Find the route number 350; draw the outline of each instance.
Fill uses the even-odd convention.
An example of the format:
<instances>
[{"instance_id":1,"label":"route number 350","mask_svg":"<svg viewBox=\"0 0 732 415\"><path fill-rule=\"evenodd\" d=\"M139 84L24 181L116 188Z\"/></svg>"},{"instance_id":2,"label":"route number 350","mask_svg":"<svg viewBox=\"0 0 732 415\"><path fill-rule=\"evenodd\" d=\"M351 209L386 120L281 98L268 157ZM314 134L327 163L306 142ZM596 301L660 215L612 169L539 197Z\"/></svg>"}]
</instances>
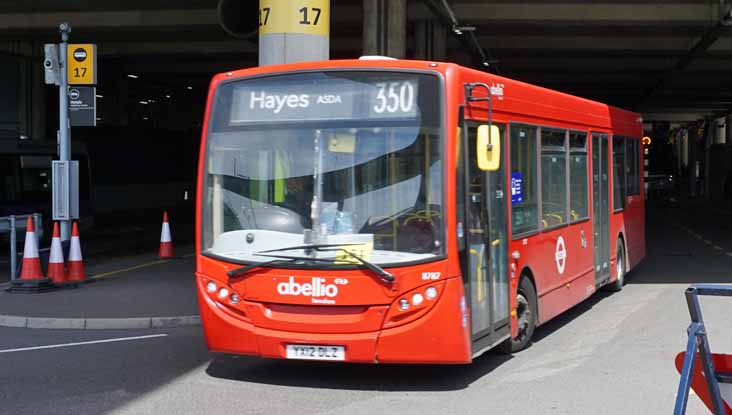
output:
<instances>
[{"instance_id":1,"label":"route number 350","mask_svg":"<svg viewBox=\"0 0 732 415\"><path fill-rule=\"evenodd\" d=\"M378 83L375 85L378 88L376 96L376 103L373 107L374 112L380 114L385 112L390 113L401 112L408 113L413 111L415 98L414 85L408 81L400 82Z\"/></svg>"}]
</instances>

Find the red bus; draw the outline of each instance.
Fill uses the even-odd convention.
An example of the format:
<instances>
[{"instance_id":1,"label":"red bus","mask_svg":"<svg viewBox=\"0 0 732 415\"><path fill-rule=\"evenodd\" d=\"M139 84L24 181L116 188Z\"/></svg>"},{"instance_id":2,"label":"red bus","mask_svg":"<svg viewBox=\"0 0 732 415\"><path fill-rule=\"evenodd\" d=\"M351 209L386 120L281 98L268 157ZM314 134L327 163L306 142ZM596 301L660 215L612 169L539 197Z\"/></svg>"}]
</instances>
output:
<instances>
[{"instance_id":1,"label":"red bus","mask_svg":"<svg viewBox=\"0 0 732 415\"><path fill-rule=\"evenodd\" d=\"M599 103L448 63L384 60L342 60L269 66L218 74L210 84L200 155L197 209L196 277L201 319L207 344L212 351L275 358L378 363L466 363L492 347L516 352L529 344L535 328L592 295L600 287L622 288L624 275L645 256L643 175L639 140L642 130L640 115Z\"/></svg>"}]
</instances>

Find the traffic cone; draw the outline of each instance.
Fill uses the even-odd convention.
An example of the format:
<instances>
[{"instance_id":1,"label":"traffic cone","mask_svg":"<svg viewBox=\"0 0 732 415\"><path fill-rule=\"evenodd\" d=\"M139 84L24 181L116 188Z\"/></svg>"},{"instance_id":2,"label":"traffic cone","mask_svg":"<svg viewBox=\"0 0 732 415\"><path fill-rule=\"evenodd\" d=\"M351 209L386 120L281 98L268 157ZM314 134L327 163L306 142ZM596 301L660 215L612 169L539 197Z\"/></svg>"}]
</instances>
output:
<instances>
[{"instance_id":1,"label":"traffic cone","mask_svg":"<svg viewBox=\"0 0 732 415\"><path fill-rule=\"evenodd\" d=\"M66 274L65 270L63 252L60 239L58 222L55 222L54 225L48 267L48 277L56 284L63 284L66 280Z\"/></svg>"},{"instance_id":2,"label":"traffic cone","mask_svg":"<svg viewBox=\"0 0 732 415\"><path fill-rule=\"evenodd\" d=\"M68 272L67 277L68 281L79 282L84 281L86 278L83 261L77 222L73 222L71 239L68 263Z\"/></svg>"},{"instance_id":3,"label":"traffic cone","mask_svg":"<svg viewBox=\"0 0 732 415\"><path fill-rule=\"evenodd\" d=\"M20 279L21 280L36 280L45 278L42 271L41 267L34 224L32 217L28 217L25 241Z\"/></svg>"},{"instance_id":4,"label":"traffic cone","mask_svg":"<svg viewBox=\"0 0 732 415\"><path fill-rule=\"evenodd\" d=\"M163 214L163 220L161 234L159 252L159 258L173 258L173 247L172 240L169 223L167 211Z\"/></svg>"}]
</instances>

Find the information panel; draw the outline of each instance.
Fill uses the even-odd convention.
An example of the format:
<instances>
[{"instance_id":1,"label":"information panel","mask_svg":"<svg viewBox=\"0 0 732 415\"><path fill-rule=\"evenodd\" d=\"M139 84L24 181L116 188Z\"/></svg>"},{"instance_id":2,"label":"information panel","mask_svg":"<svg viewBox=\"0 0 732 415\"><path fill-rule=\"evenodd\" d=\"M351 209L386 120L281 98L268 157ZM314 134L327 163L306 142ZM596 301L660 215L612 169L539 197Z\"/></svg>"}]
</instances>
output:
<instances>
[{"instance_id":1,"label":"information panel","mask_svg":"<svg viewBox=\"0 0 732 415\"><path fill-rule=\"evenodd\" d=\"M256 122L279 121L405 119L416 119L419 115L418 101L419 83L416 78L402 77L397 80L358 82L345 79L326 79L313 82L268 82L264 83L248 82L236 87L233 92L230 123L234 125Z\"/></svg>"},{"instance_id":2,"label":"information panel","mask_svg":"<svg viewBox=\"0 0 732 415\"><path fill-rule=\"evenodd\" d=\"M69 118L71 126L96 126L96 88L87 86L75 86L70 88L68 96L69 100L68 111L69 109Z\"/></svg>"}]
</instances>

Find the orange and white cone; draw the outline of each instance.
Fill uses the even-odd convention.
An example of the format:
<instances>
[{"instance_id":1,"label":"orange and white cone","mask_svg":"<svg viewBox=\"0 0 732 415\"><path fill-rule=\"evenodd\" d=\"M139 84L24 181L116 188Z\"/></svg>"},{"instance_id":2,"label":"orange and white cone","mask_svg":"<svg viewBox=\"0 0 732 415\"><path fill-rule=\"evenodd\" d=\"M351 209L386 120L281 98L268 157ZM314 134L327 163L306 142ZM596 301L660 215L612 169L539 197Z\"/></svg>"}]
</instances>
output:
<instances>
[{"instance_id":1,"label":"orange and white cone","mask_svg":"<svg viewBox=\"0 0 732 415\"><path fill-rule=\"evenodd\" d=\"M66 282L66 273L64 263L63 251L61 246L61 242L59 232L58 222L55 222L54 224L48 268L47 274L54 284L60 284Z\"/></svg>"},{"instance_id":2,"label":"orange and white cone","mask_svg":"<svg viewBox=\"0 0 732 415\"><path fill-rule=\"evenodd\" d=\"M83 261L79 235L77 222L73 222L68 263L68 273L67 277L68 281L73 281L75 282L84 281L86 278Z\"/></svg>"},{"instance_id":3,"label":"orange and white cone","mask_svg":"<svg viewBox=\"0 0 732 415\"><path fill-rule=\"evenodd\" d=\"M167 211L163 214L163 220L161 234L159 252L159 258L173 258L173 247L172 240L169 223Z\"/></svg>"},{"instance_id":4,"label":"orange and white cone","mask_svg":"<svg viewBox=\"0 0 732 415\"><path fill-rule=\"evenodd\" d=\"M44 279L45 277L42 272L38 249L38 244L35 232L34 223L32 217L28 217L22 264L21 274L19 279L24 280L31 280Z\"/></svg>"}]
</instances>

